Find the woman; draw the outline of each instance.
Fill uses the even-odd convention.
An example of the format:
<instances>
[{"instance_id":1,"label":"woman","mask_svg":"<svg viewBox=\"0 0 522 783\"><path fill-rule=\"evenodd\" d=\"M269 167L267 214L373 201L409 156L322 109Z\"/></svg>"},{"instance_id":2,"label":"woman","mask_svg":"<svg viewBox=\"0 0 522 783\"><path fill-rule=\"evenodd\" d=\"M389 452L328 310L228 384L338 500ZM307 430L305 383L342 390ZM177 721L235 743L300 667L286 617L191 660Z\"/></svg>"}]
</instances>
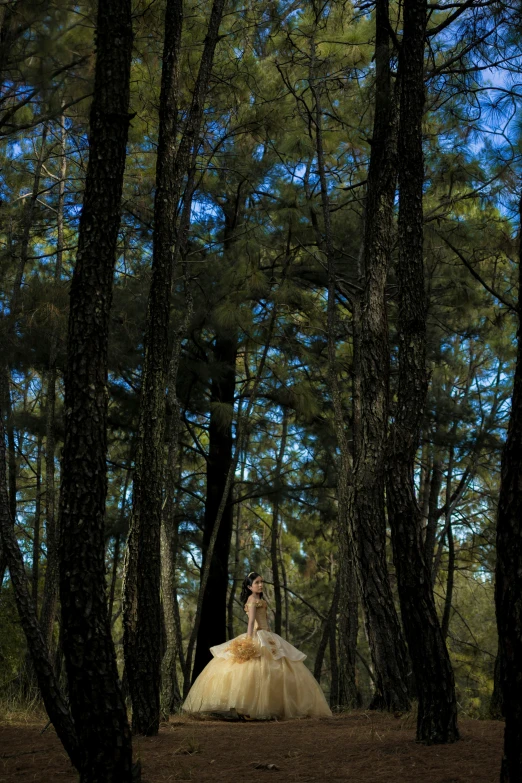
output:
<instances>
[{"instance_id":1,"label":"woman","mask_svg":"<svg viewBox=\"0 0 522 783\"><path fill-rule=\"evenodd\" d=\"M233 710L252 719L283 719L332 715L319 685L303 662L306 656L278 635L269 631L267 615L267 604L263 597L263 578L256 572L250 572L242 584L241 601L248 616L248 632L230 641L211 648L213 658L195 681L183 705L184 710L191 713L206 712L225 712Z\"/></svg>"}]
</instances>

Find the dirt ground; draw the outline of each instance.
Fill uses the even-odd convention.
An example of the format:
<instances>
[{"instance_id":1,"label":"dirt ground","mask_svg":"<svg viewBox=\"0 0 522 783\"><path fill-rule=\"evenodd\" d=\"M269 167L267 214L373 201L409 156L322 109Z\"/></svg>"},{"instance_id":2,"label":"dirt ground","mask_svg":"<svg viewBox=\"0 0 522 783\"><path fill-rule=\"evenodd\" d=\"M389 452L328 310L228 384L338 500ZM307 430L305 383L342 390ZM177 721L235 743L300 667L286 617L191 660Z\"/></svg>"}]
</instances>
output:
<instances>
[{"instance_id":1,"label":"dirt ground","mask_svg":"<svg viewBox=\"0 0 522 783\"><path fill-rule=\"evenodd\" d=\"M292 721L282 723L205 721L177 718L162 726L159 736L152 738L135 737L134 742L135 756L141 758L144 783L166 783L170 781L196 781L200 783L263 783L272 780L281 783L332 783L349 781L356 783L497 783L502 747L503 723L489 721L460 720L461 741L453 745L426 747L415 744L414 718L410 716L397 718L379 713L357 712L328 719ZM52 728L41 734L42 724L19 724L4 721L0 726L0 783L67 783L78 780Z\"/></svg>"}]
</instances>

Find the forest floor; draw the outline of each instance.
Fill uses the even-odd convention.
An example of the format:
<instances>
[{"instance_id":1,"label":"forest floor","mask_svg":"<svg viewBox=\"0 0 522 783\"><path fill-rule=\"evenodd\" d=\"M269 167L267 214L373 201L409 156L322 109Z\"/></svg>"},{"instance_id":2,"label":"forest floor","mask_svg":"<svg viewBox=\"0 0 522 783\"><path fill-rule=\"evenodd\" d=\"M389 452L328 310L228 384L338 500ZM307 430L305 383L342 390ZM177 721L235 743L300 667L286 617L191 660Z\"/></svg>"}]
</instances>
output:
<instances>
[{"instance_id":1,"label":"forest floor","mask_svg":"<svg viewBox=\"0 0 522 783\"><path fill-rule=\"evenodd\" d=\"M498 780L502 748L503 722L460 719L461 741L453 745L424 747L415 743L414 716L395 717L385 714L359 711L330 718L283 722L228 722L177 717L162 726L159 736L152 738L134 737L134 754L142 760L143 783L165 783L177 781L194 781L198 783L264 783L271 780L283 783L332 783L349 781L353 783L494 783ZM24 722L3 716L0 726L0 783L48 783L77 781L77 777L51 727L42 735L44 721L33 718Z\"/></svg>"}]
</instances>

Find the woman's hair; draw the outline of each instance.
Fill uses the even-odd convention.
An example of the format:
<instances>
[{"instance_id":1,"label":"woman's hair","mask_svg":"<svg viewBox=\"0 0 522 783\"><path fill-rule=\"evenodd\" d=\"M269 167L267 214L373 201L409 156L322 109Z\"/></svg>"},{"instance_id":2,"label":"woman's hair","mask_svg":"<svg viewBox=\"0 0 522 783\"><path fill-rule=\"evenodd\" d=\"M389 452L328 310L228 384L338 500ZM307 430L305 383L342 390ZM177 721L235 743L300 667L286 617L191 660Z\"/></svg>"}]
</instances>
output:
<instances>
[{"instance_id":1,"label":"woman's hair","mask_svg":"<svg viewBox=\"0 0 522 783\"><path fill-rule=\"evenodd\" d=\"M240 602L243 607L247 603L248 599L252 593L252 591L248 589L252 585L256 578L260 576L260 574L254 571L251 571L244 580L242 586L240 598ZM261 597L263 597L263 593L261 593Z\"/></svg>"}]
</instances>

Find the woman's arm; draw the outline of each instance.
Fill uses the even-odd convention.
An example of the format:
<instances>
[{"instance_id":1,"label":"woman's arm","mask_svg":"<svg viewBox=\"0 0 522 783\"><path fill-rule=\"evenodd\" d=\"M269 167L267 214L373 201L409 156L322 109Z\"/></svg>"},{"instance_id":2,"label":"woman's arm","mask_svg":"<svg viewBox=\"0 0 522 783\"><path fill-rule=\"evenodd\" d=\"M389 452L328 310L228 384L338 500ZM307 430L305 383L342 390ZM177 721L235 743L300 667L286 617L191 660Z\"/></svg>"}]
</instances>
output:
<instances>
[{"instance_id":1,"label":"woman's arm","mask_svg":"<svg viewBox=\"0 0 522 783\"><path fill-rule=\"evenodd\" d=\"M256 610L256 606L255 602L247 602L248 610L248 623L247 636L251 638L253 637L254 628L255 622Z\"/></svg>"}]
</instances>

